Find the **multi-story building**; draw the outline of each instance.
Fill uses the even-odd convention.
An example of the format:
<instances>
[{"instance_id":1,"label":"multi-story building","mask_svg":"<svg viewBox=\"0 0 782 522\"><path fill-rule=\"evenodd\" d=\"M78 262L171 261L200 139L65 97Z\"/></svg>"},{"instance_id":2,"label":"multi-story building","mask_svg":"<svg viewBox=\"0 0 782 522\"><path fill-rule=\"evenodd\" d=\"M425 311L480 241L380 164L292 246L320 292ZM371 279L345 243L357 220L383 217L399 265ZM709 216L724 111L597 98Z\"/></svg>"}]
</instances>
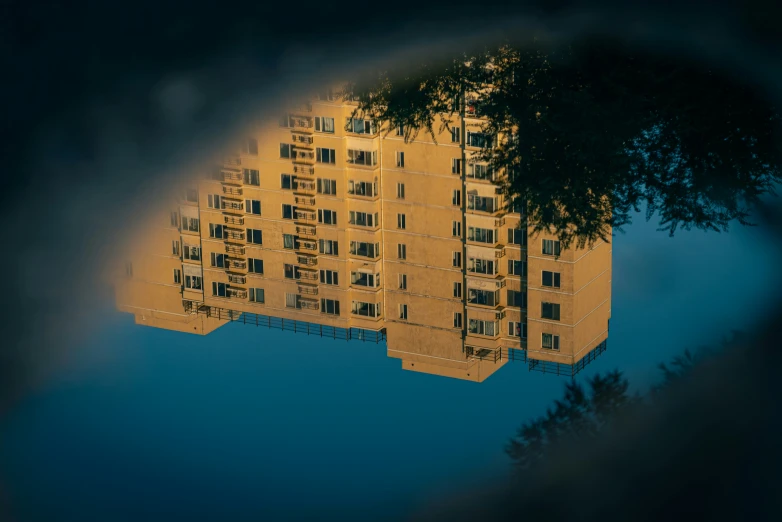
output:
<instances>
[{"instance_id":1,"label":"multi-story building","mask_svg":"<svg viewBox=\"0 0 782 522\"><path fill-rule=\"evenodd\" d=\"M406 369L481 382L509 360L523 359L532 368L570 374L605 348L610 314L611 278L611 244L600 242L588 249L562 249L553 235L528 236L522 214L509 210L497 185L500 174L473 157L487 141L469 104L452 125L433 138L423 132L406 144L402 129L387 134L372 121L351 119L355 105L327 92L282 117L280 122L253 130L240 148L183 190L180 201L161 215L127 263L125 276L117 287L119 309L135 314L137 323L206 335L228 320L272 323L295 328L387 342L387 356L399 358Z\"/></svg>"}]
</instances>

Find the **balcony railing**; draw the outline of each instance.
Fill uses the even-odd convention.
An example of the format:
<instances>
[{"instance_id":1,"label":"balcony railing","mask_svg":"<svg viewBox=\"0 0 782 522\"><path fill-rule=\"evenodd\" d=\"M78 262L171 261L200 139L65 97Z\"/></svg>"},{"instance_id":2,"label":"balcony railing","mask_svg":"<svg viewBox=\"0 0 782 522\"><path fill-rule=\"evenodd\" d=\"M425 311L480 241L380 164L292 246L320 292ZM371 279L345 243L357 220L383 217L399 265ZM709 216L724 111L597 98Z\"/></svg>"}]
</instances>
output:
<instances>
[{"instance_id":1,"label":"balcony railing","mask_svg":"<svg viewBox=\"0 0 782 522\"><path fill-rule=\"evenodd\" d=\"M243 260L234 259L230 259L226 261L226 268L230 269L239 270L247 270L247 262Z\"/></svg>"},{"instance_id":2,"label":"balcony railing","mask_svg":"<svg viewBox=\"0 0 782 522\"><path fill-rule=\"evenodd\" d=\"M295 203L301 205L310 206L314 206L315 204L315 199L314 197L306 196L295 196Z\"/></svg>"},{"instance_id":3,"label":"balcony railing","mask_svg":"<svg viewBox=\"0 0 782 522\"><path fill-rule=\"evenodd\" d=\"M303 128L308 129L312 128L312 119L305 117L292 117L290 120L291 126L295 128Z\"/></svg>"},{"instance_id":4,"label":"balcony railing","mask_svg":"<svg viewBox=\"0 0 782 522\"><path fill-rule=\"evenodd\" d=\"M238 169L223 169L222 172L224 182L241 183L243 179L242 171Z\"/></svg>"},{"instance_id":5,"label":"balcony railing","mask_svg":"<svg viewBox=\"0 0 782 522\"><path fill-rule=\"evenodd\" d=\"M499 259L505 256L506 252L504 248L499 248L501 249L496 249L494 255L495 253L495 258Z\"/></svg>"},{"instance_id":6,"label":"balcony railing","mask_svg":"<svg viewBox=\"0 0 782 522\"><path fill-rule=\"evenodd\" d=\"M241 255L245 255L245 247L241 246L233 245L226 245L225 249L227 253L232 254Z\"/></svg>"},{"instance_id":7,"label":"balcony railing","mask_svg":"<svg viewBox=\"0 0 782 522\"><path fill-rule=\"evenodd\" d=\"M230 155L232 156L225 156L223 159L223 164L227 166L240 166L241 164L241 158L240 156L236 156Z\"/></svg>"},{"instance_id":8,"label":"balcony railing","mask_svg":"<svg viewBox=\"0 0 782 522\"><path fill-rule=\"evenodd\" d=\"M247 279L246 276L233 274L229 274L228 277L229 283L236 284L242 284L242 285L246 284Z\"/></svg>"},{"instance_id":9,"label":"balcony railing","mask_svg":"<svg viewBox=\"0 0 782 522\"><path fill-rule=\"evenodd\" d=\"M310 250L314 251L317 250L318 246L317 242L315 240L303 239L298 240L298 249L303 250Z\"/></svg>"},{"instance_id":10,"label":"balcony railing","mask_svg":"<svg viewBox=\"0 0 782 522\"><path fill-rule=\"evenodd\" d=\"M303 192L315 192L316 185L314 181L305 181L297 180L296 184L294 187L294 191Z\"/></svg>"},{"instance_id":11,"label":"balcony railing","mask_svg":"<svg viewBox=\"0 0 782 522\"><path fill-rule=\"evenodd\" d=\"M245 231L227 229L226 231L225 229L225 236L227 239L240 240L244 240L245 238Z\"/></svg>"},{"instance_id":12,"label":"balcony railing","mask_svg":"<svg viewBox=\"0 0 782 522\"><path fill-rule=\"evenodd\" d=\"M226 224L235 225L244 225L244 218L242 217L230 216L226 216L225 215L224 220Z\"/></svg>"},{"instance_id":13,"label":"balcony railing","mask_svg":"<svg viewBox=\"0 0 782 522\"><path fill-rule=\"evenodd\" d=\"M244 203L229 201L222 201L222 209L226 211L233 212L242 212L244 207Z\"/></svg>"},{"instance_id":14,"label":"balcony railing","mask_svg":"<svg viewBox=\"0 0 782 522\"><path fill-rule=\"evenodd\" d=\"M301 298L299 302L301 308L305 309L318 310L319 308L319 303L317 299Z\"/></svg>"},{"instance_id":15,"label":"balcony railing","mask_svg":"<svg viewBox=\"0 0 782 522\"><path fill-rule=\"evenodd\" d=\"M302 144L306 146L311 146L314 142L314 138L311 136L298 134L294 134L292 137L294 143L298 143Z\"/></svg>"},{"instance_id":16,"label":"balcony railing","mask_svg":"<svg viewBox=\"0 0 782 522\"><path fill-rule=\"evenodd\" d=\"M247 291L242 289L229 288L225 291L228 297L245 299L247 298Z\"/></svg>"},{"instance_id":17,"label":"balcony railing","mask_svg":"<svg viewBox=\"0 0 782 522\"><path fill-rule=\"evenodd\" d=\"M297 234L312 236L316 236L316 227L314 226L298 225L297 224L296 229Z\"/></svg>"},{"instance_id":18,"label":"balcony railing","mask_svg":"<svg viewBox=\"0 0 782 522\"><path fill-rule=\"evenodd\" d=\"M500 227L504 226L505 222L506 222L504 216L503 218L495 219L495 224L494 222L495 227Z\"/></svg>"},{"instance_id":19,"label":"balcony railing","mask_svg":"<svg viewBox=\"0 0 782 522\"><path fill-rule=\"evenodd\" d=\"M314 162L315 158L315 154L311 151L301 150L295 150L293 160L295 161Z\"/></svg>"},{"instance_id":20,"label":"balcony railing","mask_svg":"<svg viewBox=\"0 0 782 522\"><path fill-rule=\"evenodd\" d=\"M314 175L315 172L315 168L310 166L294 165L293 169L294 173L303 174ZM304 182L299 181L299 185L300 184Z\"/></svg>"},{"instance_id":21,"label":"balcony railing","mask_svg":"<svg viewBox=\"0 0 782 522\"><path fill-rule=\"evenodd\" d=\"M311 103L307 102L308 103L303 103L293 107L291 112L303 112L308 113L312 112L313 107Z\"/></svg>"},{"instance_id":22,"label":"balcony railing","mask_svg":"<svg viewBox=\"0 0 782 522\"><path fill-rule=\"evenodd\" d=\"M241 196L243 193L243 189L239 187L235 187L223 186L223 193L228 196Z\"/></svg>"},{"instance_id":23,"label":"balcony railing","mask_svg":"<svg viewBox=\"0 0 782 522\"><path fill-rule=\"evenodd\" d=\"M299 285L298 288L299 293L309 295L317 295L318 293L318 287L316 286L311 286Z\"/></svg>"},{"instance_id":24,"label":"balcony railing","mask_svg":"<svg viewBox=\"0 0 782 522\"><path fill-rule=\"evenodd\" d=\"M296 209L295 214L295 220L313 221L316 219L316 215L314 211L305 211Z\"/></svg>"},{"instance_id":25,"label":"balcony railing","mask_svg":"<svg viewBox=\"0 0 782 522\"><path fill-rule=\"evenodd\" d=\"M302 269L299 273L300 279L305 280L313 281L317 281L319 280L319 276L317 271L313 271L307 270Z\"/></svg>"},{"instance_id":26,"label":"balcony railing","mask_svg":"<svg viewBox=\"0 0 782 522\"><path fill-rule=\"evenodd\" d=\"M302 265L309 266L315 266L317 263L317 257L311 256L306 256L301 255L297 256L297 262Z\"/></svg>"}]
</instances>

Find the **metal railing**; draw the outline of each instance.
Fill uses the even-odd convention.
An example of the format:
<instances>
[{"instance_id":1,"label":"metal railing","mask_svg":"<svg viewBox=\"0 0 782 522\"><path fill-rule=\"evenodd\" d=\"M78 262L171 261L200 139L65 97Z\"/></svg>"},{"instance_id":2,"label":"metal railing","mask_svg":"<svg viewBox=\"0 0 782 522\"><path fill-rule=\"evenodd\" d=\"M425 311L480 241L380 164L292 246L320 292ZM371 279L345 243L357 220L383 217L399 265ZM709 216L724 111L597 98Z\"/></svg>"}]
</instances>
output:
<instances>
[{"instance_id":1,"label":"metal railing","mask_svg":"<svg viewBox=\"0 0 782 522\"><path fill-rule=\"evenodd\" d=\"M241 231L233 230L225 230L225 237L229 239L240 240L244 240L245 238L245 232Z\"/></svg>"},{"instance_id":2,"label":"metal railing","mask_svg":"<svg viewBox=\"0 0 782 522\"><path fill-rule=\"evenodd\" d=\"M243 178L242 172L238 170L229 170L225 169L221 171L223 176L223 181L228 182L242 182Z\"/></svg>"},{"instance_id":3,"label":"metal railing","mask_svg":"<svg viewBox=\"0 0 782 522\"><path fill-rule=\"evenodd\" d=\"M225 249L227 253L241 255L245 255L245 247L241 246L231 245L226 245Z\"/></svg>"},{"instance_id":4,"label":"metal railing","mask_svg":"<svg viewBox=\"0 0 782 522\"><path fill-rule=\"evenodd\" d=\"M317 295L318 293L318 287L314 286L305 286L299 285L298 288L299 293L303 294L312 295Z\"/></svg>"},{"instance_id":5,"label":"metal railing","mask_svg":"<svg viewBox=\"0 0 782 522\"><path fill-rule=\"evenodd\" d=\"M319 277L318 272L314 271L302 270L299 273L300 279L306 280L317 281L319 280Z\"/></svg>"},{"instance_id":6,"label":"metal railing","mask_svg":"<svg viewBox=\"0 0 782 522\"><path fill-rule=\"evenodd\" d=\"M247 270L247 262L243 260L236 260L230 259L226 261L226 269Z\"/></svg>"},{"instance_id":7,"label":"metal railing","mask_svg":"<svg viewBox=\"0 0 782 522\"><path fill-rule=\"evenodd\" d=\"M314 206L315 204L315 198L310 196L295 196L294 199L295 199L295 203L298 204L309 206Z\"/></svg>"},{"instance_id":8,"label":"metal railing","mask_svg":"<svg viewBox=\"0 0 782 522\"><path fill-rule=\"evenodd\" d=\"M312 236L316 235L316 227L314 226L303 226L297 225L296 228L297 234L308 235L312 235Z\"/></svg>"},{"instance_id":9,"label":"metal railing","mask_svg":"<svg viewBox=\"0 0 782 522\"><path fill-rule=\"evenodd\" d=\"M317 264L317 259L316 257L304 256L297 256L297 262L300 264L307 266L313 266Z\"/></svg>"},{"instance_id":10,"label":"metal railing","mask_svg":"<svg viewBox=\"0 0 782 522\"><path fill-rule=\"evenodd\" d=\"M224 220L226 224L243 225L244 223L244 217L226 216L225 215Z\"/></svg>"},{"instance_id":11,"label":"metal railing","mask_svg":"<svg viewBox=\"0 0 782 522\"><path fill-rule=\"evenodd\" d=\"M233 166L240 166L241 164L241 157L239 156L225 156L223 159L223 163L224 165Z\"/></svg>"},{"instance_id":12,"label":"metal railing","mask_svg":"<svg viewBox=\"0 0 782 522\"><path fill-rule=\"evenodd\" d=\"M293 169L294 173L313 175L314 175L315 171L315 167L309 166L294 165ZM313 184L313 189L314 187L314 182ZM300 184L303 182L299 182Z\"/></svg>"},{"instance_id":13,"label":"metal railing","mask_svg":"<svg viewBox=\"0 0 782 522\"><path fill-rule=\"evenodd\" d=\"M241 275L229 274L228 277L229 283L238 284L246 284L247 279L246 276Z\"/></svg>"},{"instance_id":14,"label":"metal railing","mask_svg":"<svg viewBox=\"0 0 782 522\"><path fill-rule=\"evenodd\" d=\"M243 189L238 187L233 187L223 186L223 192L225 195L232 196L241 196L243 193Z\"/></svg>"}]
</instances>

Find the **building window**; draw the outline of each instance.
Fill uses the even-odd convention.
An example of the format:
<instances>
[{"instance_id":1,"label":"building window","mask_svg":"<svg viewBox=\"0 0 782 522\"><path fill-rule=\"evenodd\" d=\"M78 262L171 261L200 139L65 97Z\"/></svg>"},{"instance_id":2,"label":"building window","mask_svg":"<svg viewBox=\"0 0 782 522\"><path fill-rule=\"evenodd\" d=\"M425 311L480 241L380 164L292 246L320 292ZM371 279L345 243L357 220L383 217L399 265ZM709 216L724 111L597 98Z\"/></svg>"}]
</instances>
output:
<instances>
[{"instance_id":1,"label":"building window","mask_svg":"<svg viewBox=\"0 0 782 522\"><path fill-rule=\"evenodd\" d=\"M349 211L349 222L351 225L371 227L379 226L378 213L373 214L364 212Z\"/></svg>"},{"instance_id":2,"label":"building window","mask_svg":"<svg viewBox=\"0 0 782 522\"><path fill-rule=\"evenodd\" d=\"M323 254L338 256L338 241L334 240L319 239L319 253Z\"/></svg>"},{"instance_id":3,"label":"building window","mask_svg":"<svg viewBox=\"0 0 782 522\"><path fill-rule=\"evenodd\" d=\"M331 299L325 299L321 298L321 313L332 315L340 315L339 306L339 301Z\"/></svg>"},{"instance_id":4,"label":"building window","mask_svg":"<svg viewBox=\"0 0 782 522\"><path fill-rule=\"evenodd\" d=\"M211 262L211 266L214 267L224 268L228 265L226 264L227 258L226 254L210 253Z\"/></svg>"},{"instance_id":5,"label":"building window","mask_svg":"<svg viewBox=\"0 0 782 522\"><path fill-rule=\"evenodd\" d=\"M407 288L407 275L405 274L400 274L398 275L399 285L399 289L404 290L408 289Z\"/></svg>"},{"instance_id":6,"label":"building window","mask_svg":"<svg viewBox=\"0 0 782 522\"><path fill-rule=\"evenodd\" d=\"M283 234L283 247L286 249L294 249L295 245L295 236L290 234Z\"/></svg>"},{"instance_id":7,"label":"building window","mask_svg":"<svg viewBox=\"0 0 782 522\"><path fill-rule=\"evenodd\" d=\"M405 166L405 157L404 152L400 151L396 151L396 166L400 168L404 168Z\"/></svg>"},{"instance_id":8,"label":"building window","mask_svg":"<svg viewBox=\"0 0 782 522\"><path fill-rule=\"evenodd\" d=\"M173 241L172 242L172 255L177 256L181 255L180 254L180 242L176 240L175 240Z\"/></svg>"},{"instance_id":9,"label":"building window","mask_svg":"<svg viewBox=\"0 0 782 522\"><path fill-rule=\"evenodd\" d=\"M462 313L456 311L453 315L453 324L454 328L462 328Z\"/></svg>"},{"instance_id":10,"label":"building window","mask_svg":"<svg viewBox=\"0 0 782 522\"><path fill-rule=\"evenodd\" d=\"M254 169L243 169L244 181L245 184L259 186L260 184L259 171Z\"/></svg>"},{"instance_id":11,"label":"building window","mask_svg":"<svg viewBox=\"0 0 782 522\"><path fill-rule=\"evenodd\" d=\"M198 203L198 193L197 189L193 188L187 188L185 197L188 202Z\"/></svg>"},{"instance_id":12,"label":"building window","mask_svg":"<svg viewBox=\"0 0 782 522\"><path fill-rule=\"evenodd\" d=\"M478 320L474 319L469 319L468 325L468 329L469 333L479 335L491 336L495 336L497 331L496 324L495 322L491 321Z\"/></svg>"},{"instance_id":13,"label":"building window","mask_svg":"<svg viewBox=\"0 0 782 522\"><path fill-rule=\"evenodd\" d=\"M396 135L399 136L404 136L405 132L405 130L404 125L400 123L400 124L397 125L396 130Z\"/></svg>"},{"instance_id":14,"label":"building window","mask_svg":"<svg viewBox=\"0 0 782 522\"><path fill-rule=\"evenodd\" d=\"M347 162L351 164L370 166L375 166L377 163L377 151L368 151L364 150L348 149L347 152Z\"/></svg>"},{"instance_id":15,"label":"building window","mask_svg":"<svg viewBox=\"0 0 782 522\"><path fill-rule=\"evenodd\" d=\"M466 131L466 145L474 147L482 148L486 148L490 147L494 145L494 138L485 133Z\"/></svg>"},{"instance_id":16,"label":"building window","mask_svg":"<svg viewBox=\"0 0 782 522\"><path fill-rule=\"evenodd\" d=\"M176 227L178 227L179 223L178 216L178 212L174 211L172 211L170 216L170 220L171 226Z\"/></svg>"},{"instance_id":17,"label":"building window","mask_svg":"<svg viewBox=\"0 0 782 522\"><path fill-rule=\"evenodd\" d=\"M497 197L485 197L474 194L468 194L468 204L467 208L470 210L492 213L498 209L497 201Z\"/></svg>"},{"instance_id":18,"label":"building window","mask_svg":"<svg viewBox=\"0 0 782 522\"><path fill-rule=\"evenodd\" d=\"M219 297L226 297L227 293L227 287L226 283L218 282L212 282L212 295Z\"/></svg>"},{"instance_id":19,"label":"building window","mask_svg":"<svg viewBox=\"0 0 782 522\"><path fill-rule=\"evenodd\" d=\"M460 128L456 127L452 127L454 128L451 128L451 134L452 142L455 143L459 143L460 141Z\"/></svg>"},{"instance_id":20,"label":"building window","mask_svg":"<svg viewBox=\"0 0 782 522\"><path fill-rule=\"evenodd\" d=\"M262 231L257 229L250 229L246 229L247 235L247 242L253 244L262 244Z\"/></svg>"},{"instance_id":21,"label":"building window","mask_svg":"<svg viewBox=\"0 0 782 522\"><path fill-rule=\"evenodd\" d=\"M258 288L249 288L249 298L250 302L263 303L265 302L265 294L264 289Z\"/></svg>"},{"instance_id":22,"label":"building window","mask_svg":"<svg viewBox=\"0 0 782 522\"><path fill-rule=\"evenodd\" d=\"M335 149L320 148L316 148L316 158L317 162L331 164L335 164L336 160L335 155Z\"/></svg>"},{"instance_id":23,"label":"building window","mask_svg":"<svg viewBox=\"0 0 782 522\"><path fill-rule=\"evenodd\" d=\"M300 271L299 267L291 264L284 264L284 277L287 279L296 279L294 280L300 279Z\"/></svg>"},{"instance_id":24,"label":"building window","mask_svg":"<svg viewBox=\"0 0 782 522\"><path fill-rule=\"evenodd\" d=\"M337 223L336 211L323 209L318 209L318 222L325 224L336 225Z\"/></svg>"},{"instance_id":25,"label":"building window","mask_svg":"<svg viewBox=\"0 0 782 522\"><path fill-rule=\"evenodd\" d=\"M541 302L541 316L543 319L547 319L559 321L560 319L560 304L545 302Z\"/></svg>"},{"instance_id":26,"label":"building window","mask_svg":"<svg viewBox=\"0 0 782 522\"><path fill-rule=\"evenodd\" d=\"M263 260L259 259L250 258L248 261L249 273L263 274Z\"/></svg>"},{"instance_id":27,"label":"building window","mask_svg":"<svg viewBox=\"0 0 782 522\"><path fill-rule=\"evenodd\" d=\"M546 333L542 333L542 348L554 350L559 351L560 347L560 336Z\"/></svg>"},{"instance_id":28,"label":"building window","mask_svg":"<svg viewBox=\"0 0 782 522\"><path fill-rule=\"evenodd\" d=\"M317 178L317 192L322 194L329 195L336 195L337 191L336 180L323 179Z\"/></svg>"},{"instance_id":29,"label":"building window","mask_svg":"<svg viewBox=\"0 0 782 522\"><path fill-rule=\"evenodd\" d=\"M363 272L351 272L351 284L359 286L374 288L380 286L380 274L374 274Z\"/></svg>"},{"instance_id":30,"label":"building window","mask_svg":"<svg viewBox=\"0 0 782 522\"><path fill-rule=\"evenodd\" d=\"M201 259L200 252L200 247L187 245L185 244L183 247L183 258L187 260L198 261Z\"/></svg>"},{"instance_id":31,"label":"building window","mask_svg":"<svg viewBox=\"0 0 782 522\"><path fill-rule=\"evenodd\" d=\"M460 267L462 266L461 257L462 253L460 252L453 252L452 261L454 267Z\"/></svg>"},{"instance_id":32,"label":"building window","mask_svg":"<svg viewBox=\"0 0 782 522\"><path fill-rule=\"evenodd\" d=\"M398 244L398 259L402 260L406 259L406 245L404 244Z\"/></svg>"},{"instance_id":33,"label":"building window","mask_svg":"<svg viewBox=\"0 0 782 522\"><path fill-rule=\"evenodd\" d=\"M527 308L527 293L523 291L507 290L507 296L508 306L514 306L522 308Z\"/></svg>"},{"instance_id":34,"label":"building window","mask_svg":"<svg viewBox=\"0 0 782 522\"><path fill-rule=\"evenodd\" d=\"M296 208L289 204L282 204L282 219L293 219L295 209Z\"/></svg>"},{"instance_id":35,"label":"building window","mask_svg":"<svg viewBox=\"0 0 782 522\"><path fill-rule=\"evenodd\" d=\"M494 244L497 237L497 232L493 229L489 229L474 227L468 227L468 232L467 239L470 241L485 243L490 244Z\"/></svg>"},{"instance_id":36,"label":"building window","mask_svg":"<svg viewBox=\"0 0 782 522\"><path fill-rule=\"evenodd\" d=\"M181 284L182 279L181 278L181 270L177 269L174 269L173 274L174 283L177 284Z\"/></svg>"},{"instance_id":37,"label":"building window","mask_svg":"<svg viewBox=\"0 0 782 522\"><path fill-rule=\"evenodd\" d=\"M294 145L285 143L280 143L280 158L291 159L294 155Z\"/></svg>"},{"instance_id":38,"label":"building window","mask_svg":"<svg viewBox=\"0 0 782 522\"><path fill-rule=\"evenodd\" d=\"M397 183L397 198L400 199L405 199L405 185L402 183Z\"/></svg>"},{"instance_id":39,"label":"building window","mask_svg":"<svg viewBox=\"0 0 782 522\"><path fill-rule=\"evenodd\" d=\"M300 297L299 295L291 293L286 293L286 307L293 308L301 308Z\"/></svg>"},{"instance_id":40,"label":"building window","mask_svg":"<svg viewBox=\"0 0 782 522\"><path fill-rule=\"evenodd\" d=\"M518 337L526 340L527 334L527 324L525 323L509 321L508 324L508 335L511 337Z\"/></svg>"},{"instance_id":41,"label":"building window","mask_svg":"<svg viewBox=\"0 0 782 522\"><path fill-rule=\"evenodd\" d=\"M494 181L494 169L489 165L472 163L468 165L467 177L481 180L485 180Z\"/></svg>"},{"instance_id":42,"label":"building window","mask_svg":"<svg viewBox=\"0 0 782 522\"><path fill-rule=\"evenodd\" d=\"M338 286L338 272L331 270L320 270L320 282L324 284Z\"/></svg>"},{"instance_id":43,"label":"building window","mask_svg":"<svg viewBox=\"0 0 782 522\"><path fill-rule=\"evenodd\" d=\"M215 224L209 223L209 233L211 238L216 238L220 239L224 237L224 226L220 224Z\"/></svg>"},{"instance_id":44,"label":"building window","mask_svg":"<svg viewBox=\"0 0 782 522\"><path fill-rule=\"evenodd\" d=\"M293 176L289 174L281 174L281 188L285 190L290 190L294 188L294 181L293 183L294 176Z\"/></svg>"},{"instance_id":45,"label":"building window","mask_svg":"<svg viewBox=\"0 0 782 522\"><path fill-rule=\"evenodd\" d=\"M452 161L452 174L461 174L461 165L462 161L461 159L453 158Z\"/></svg>"},{"instance_id":46,"label":"building window","mask_svg":"<svg viewBox=\"0 0 782 522\"><path fill-rule=\"evenodd\" d=\"M399 318L403 320L407 320L408 318L408 305L406 304L400 304L399 307Z\"/></svg>"},{"instance_id":47,"label":"building window","mask_svg":"<svg viewBox=\"0 0 782 522\"><path fill-rule=\"evenodd\" d=\"M202 277L198 276L185 275L185 286L186 288L199 291L202 290Z\"/></svg>"},{"instance_id":48,"label":"building window","mask_svg":"<svg viewBox=\"0 0 782 522\"><path fill-rule=\"evenodd\" d=\"M220 196L215 194L210 194L207 196L208 208L219 209L221 208L220 201Z\"/></svg>"},{"instance_id":49,"label":"building window","mask_svg":"<svg viewBox=\"0 0 782 522\"><path fill-rule=\"evenodd\" d=\"M522 245L520 246L526 245L526 230L520 229L508 229L508 243L511 244Z\"/></svg>"},{"instance_id":50,"label":"building window","mask_svg":"<svg viewBox=\"0 0 782 522\"><path fill-rule=\"evenodd\" d=\"M496 275L496 265L494 261L477 258L469 258L467 270L471 272L490 275Z\"/></svg>"},{"instance_id":51,"label":"building window","mask_svg":"<svg viewBox=\"0 0 782 522\"><path fill-rule=\"evenodd\" d=\"M399 214L397 215L398 219L398 223L397 225L398 229L406 229L406 215L404 214Z\"/></svg>"},{"instance_id":52,"label":"building window","mask_svg":"<svg viewBox=\"0 0 782 522\"><path fill-rule=\"evenodd\" d=\"M362 182L350 180L348 188L348 193L352 195L357 195L362 196L373 197L378 195L377 182Z\"/></svg>"},{"instance_id":53,"label":"building window","mask_svg":"<svg viewBox=\"0 0 782 522\"><path fill-rule=\"evenodd\" d=\"M459 221L453 221L452 224L452 235L456 237L461 237L461 222Z\"/></svg>"},{"instance_id":54,"label":"building window","mask_svg":"<svg viewBox=\"0 0 782 522\"><path fill-rule=\"evenodd\" d=\"M508 260L508 271L509 275L517 275L523 277L527 277L527 262L519 260Z\"/></svg>"},{"instance_id":55,"label":"building window","mask_svg":"<svg viewBox=\"0 0 782 522\"><path fill-rule=\"evenodd\" d=\"M542 242L542 254L547 255L560 256L560 241L543 239Z\"/></svg>"},{"instance_id":56,"label":"building window","mask_svg":"<svg viewBox=\"0 0 782 522\"><path fill-rule=\"evenodd\" d=\"M374 243L351 241L350 244L350 251L351 255L373 258L379 256L379 243Z\"/></svg>"},{"instance_id":57,"label":"building window","mask_svg":"<svg viewBox=\"0 0 782 522\"><path fill-rule=\"evenodd\" d=\"M194 232L199 232L199 219L190 217L182 216L182 230Z\"/></svg>"},{"instance_id":58,"label":"building window","mask_svg":"<svg viewBox=\"0 0 782 522\"><path fill-rule=\"evenodd\" d=\"M461 298L462 296L462 283L460 282L454 282L453 285L453 296L456 298Z\"/></svg>"},{"instance_id":59,"label":"building window","mask_svg":"<svg viewBox=\"0 0 782 522\"><path fill-rule=\"evenodd\" d=\"M351 312L356 315L362 316L373 317L379 317L381 314L381 303L369 303L357 301L352 301Z\"/></svg>"},{"instance_id":60,"label":"building window","mask_svg":"<svg viewBox=\"0 0 782 522\"><path fill-rule=\"evenodd\" d=\"M258 143L257 139L249 138L245 143L245 147L244 152L251 155L258 155Z\"/></svg>"},{"instance_id":61,"label":"building window","mask_svg":"<svg viewBox=\"0 0 782 522\"><path fill-rule=\"evenodd\" d=\"M561 280L560 273L548 271L542 271L542 286L549 287L560 288Z\"/></svg>"},{"instance_id":62,"label":"building window","mask_svg":"<svg viewBox=\"0 0 782 522\"><path fill-rule=\"evenodd\" d=\"M361 119L355 118L347 118L347 126L350 132L360 134L376 134L376 125L374 121L370 120Z\"/></svg>"},{"instance_id":63,"label":"building window","mask_svg":"<svg viewBox=\"0 0 782 522\"><path fill-rule=\"evenodd\" d=\"M335 130L334 127L334 118L326 117L315 117L315 131L320 132L333 134Z\"/></svg>"},{"instance_id":64,"label":"building window","mask_svg":"<svg viewBox=\"0 0 782 522\"><path fill-rule=\"evenodd\" d=\"M246 206L246 212L250 214L261 215L261 204L260 200L252 200L249 199L245 200Z\"/></svg>"},{"instance_id":65,"label":"building window","mask_svg":"<svg viewBox=\"0 0 782 522\"><path fill-rule=\"evenodd\" d=\"M461 204L461 190L453 190L452 197L452 205L456 206L460 206Z\"/></svg>"},{"instance_id":66,"label":"building window","mask_svg":"<svg viewBox=\"0 0 782 522\"><path fill-rule=\"evenodd\" d=\"M285 128L289 128L293 127L293 124L289 115L285 115L280 117L279 122L279 126Z\"/></svg>"},{"instance_id":67,"label":"building window","mask_svg":"<svg viewBox=\"0 0 782 522\"><path fill-rule=\"evenodd\" d=\"M496 306L499 302L499 290L490 291L492 290L469 289L468 287L467 303L489 306Z\"/></svg>"}]
</instances>

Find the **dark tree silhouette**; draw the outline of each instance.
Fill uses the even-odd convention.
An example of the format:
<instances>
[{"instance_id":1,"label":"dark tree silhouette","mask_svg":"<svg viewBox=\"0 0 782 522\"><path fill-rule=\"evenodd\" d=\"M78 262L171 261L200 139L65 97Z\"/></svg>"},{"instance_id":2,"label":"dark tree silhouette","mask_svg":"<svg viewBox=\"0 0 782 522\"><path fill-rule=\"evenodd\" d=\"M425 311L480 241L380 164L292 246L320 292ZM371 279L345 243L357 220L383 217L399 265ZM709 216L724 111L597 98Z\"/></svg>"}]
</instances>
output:
<instances>
[{"instance_id":1,"label":"dark tree silhouette","mask_svg":"<svg viewBox=\"0 0 782 522\"><path fill-rule=\"evenodd\" d=\"M458 101L463 93L473 97L476 108L486 118L482 131L500 137L497 148L483 150L478 157L509 173L511 181L503 186L507 201L525 200L528 223L532 233L547 230L555 232L567 247L574 241L579 246L610 238L611 230L630 223L632 214L645 206L647 220L659 213L661 229L673 235L678 228L726 231L733 220L748 226L752 208L782 179L782 148L779 140L780 116L777 108L750 85L726 73L678 56L654 54L613 41L590 39L555 47L546 46L534 40L512 45L506 44L440 61L432 61L369 74L350 83L345 94L359 102L354 115L374 118L386 124L387 133L403 125L406 140L414 140L421 130L435 137L435 129L449 128L460 108Z\"/></svg>"}]
</instances>

